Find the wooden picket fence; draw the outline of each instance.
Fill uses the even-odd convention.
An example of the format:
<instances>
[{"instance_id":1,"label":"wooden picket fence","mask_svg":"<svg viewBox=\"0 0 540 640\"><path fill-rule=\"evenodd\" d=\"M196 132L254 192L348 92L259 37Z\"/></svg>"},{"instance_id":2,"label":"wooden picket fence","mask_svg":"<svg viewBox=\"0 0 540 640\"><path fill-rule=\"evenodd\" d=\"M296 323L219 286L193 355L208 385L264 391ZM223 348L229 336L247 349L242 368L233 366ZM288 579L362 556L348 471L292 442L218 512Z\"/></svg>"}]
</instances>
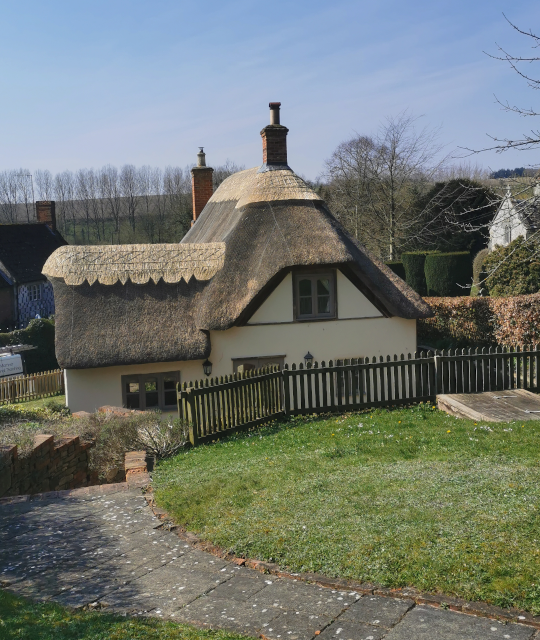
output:
<instances>
[{"instance_id":1,"label":"wooden picket fence","mask_svg":"<svg viewBox=\"0 0 540 640\"><path fill-rule=\"evenodd\" d=\"M189 423L191 443L195 446L200 443L233 433L238 430L256 426L270 421L283 414L281 394L281 372L277 366L218 378L195 381L194 385L188 387L187 382L178 386L178 397L179 415Z\"/></svg>"},{"instance_id":2,"label":"wooden picket fence","mask_svg":"<svg viewBox=\"0 0 540 640\"><path fill-rule=\"evenodd\" d=\"M311 366L297 365L262 369L224 377L178 385L179 416L190 424L190 442L195 445L269 422L281 416L352 411L375 407L407 405L422 402L434 402L438 393L472 393L520 388L540 393L540 351L536 345L522 349L492 348L454 350L345 360L316 363Z\"/></svg>"},{"instance_id":3,"label":"wooden picket fence","mask_svg":"<svg viewBox=\"0 0 540 640\"><path fill-rule=\"evenodd\" d=\"M12 403L30 400L50 396L56 395L64 391L64 379L63 370L55 370L45 372L0 380L0 404Z\"/></svg>"}]
</instances>

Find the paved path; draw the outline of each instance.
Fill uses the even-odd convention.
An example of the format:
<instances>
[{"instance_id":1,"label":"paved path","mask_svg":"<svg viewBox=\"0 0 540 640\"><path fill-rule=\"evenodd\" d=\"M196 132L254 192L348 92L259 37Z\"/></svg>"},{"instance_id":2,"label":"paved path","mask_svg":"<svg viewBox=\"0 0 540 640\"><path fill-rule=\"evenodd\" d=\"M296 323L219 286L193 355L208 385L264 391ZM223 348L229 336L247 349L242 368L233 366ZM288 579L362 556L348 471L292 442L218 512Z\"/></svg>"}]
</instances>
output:
<instances>
[{"instance_id":1,"label":"paved path","mask_svg":"<svg viewBox=\"0 0 540 640\"><path fill-rule=\"evenodd\" d=\"M173 533L155 528L159 525L138 489L105 495L37 500L0 506L0 585L17 594L43 601L54 601L71 607L92 606L132 615L154 615L178 621L223 628L269 639L309 640L317 636L319 640L467 640L499 639L526 640L539 637L533 628L517 624L503 624L492 620L425 606L416 606L412 600L387 598L333 590L289 579L275 578L234 564L193 548Z\"/></svg>"}]
</instances>

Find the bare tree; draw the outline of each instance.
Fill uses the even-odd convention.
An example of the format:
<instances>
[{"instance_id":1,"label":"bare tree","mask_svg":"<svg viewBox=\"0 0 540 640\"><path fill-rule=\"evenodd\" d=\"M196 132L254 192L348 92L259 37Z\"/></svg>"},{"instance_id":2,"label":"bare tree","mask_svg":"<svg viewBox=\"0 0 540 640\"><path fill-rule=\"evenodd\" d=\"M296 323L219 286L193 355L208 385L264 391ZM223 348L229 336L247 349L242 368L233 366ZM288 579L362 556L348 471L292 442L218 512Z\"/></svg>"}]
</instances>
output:
<instances>
[{"instance_id":1,"label":"bare tree","mask_svg":"<svg viewBox=\"0 0 540 640\"><path fill-rule=\"evenodd\" d=\"M136 217L139 201L140 190L139 179L139 174L134 165L124 165L119 174L121 191L126 209L128 219L131 225L132 231L135 231Z\"/></svg>"},{"instance_id":2,"label":"bare tree","mask_svg":"<svg viewBox=\"0 0 540 640\"><path fill-rule=\"evenodd\" d=\"M114 223L114 231L119 235L120 227L120 221L122 206L122 194L119 181L118 170L110 164L101 169L100 174L100 192L107 202L108 212ZM118 243L120 241L118 236Z\"/></svg>"},{"instance_id":3,"label":"bare tree","mask_svg":"<svg viewBox=\"0 0 540 640\"><path fill-rule=\"evenodd\" d=\"M231 175L245 169L245 165L238 165L228 158L223 165L220 165L214 168L213 175L213 187L215 191L223 181Z\"/></svg>"},{"instance_id":4,"label":"bare tree","mask_svg":"<svg viewBox=\"0 0 540 640\"><path fill-rule=\"evenodd\" d=\"M33 177L28 169L21 168L17 172L18 185L17 189L18 193L18 198L24 208L28 224L34 216L33 211L34 204L33 202L34 198L32 181Z\"/></svg>"},{"instance_id":5,"label":"bare tree","mask_svg":"<svg viewBox=\"0 0 540 640\"><path fill-rule=\"evenodd\" d=\"M339 145L325 165L323 177L327 182L330 204L350 232L383 259L395 259L411 229L415 227L418 214L414 206L419 193L425 192L430 185L434 176L446 162L447 158L437 159L442 149L438 141L438 130L423 129L417 132L415 125L417 119L405 111L396 117L388 118L374 136L357 136Z\"/></svg>"},{"instance_id":6,"label":"bare tree","mask_svg":"<svg viewBox=\"0 0 540 640\"><path fill-rule=\"evenodd\" d=\"M0 173L0 212L1 218L4 222L11 223L17 222L18 188L19 185L16 171L5 171Z\"/></svg>"},{"instance_id":7,"label":"bare tree","mask_svg":"<svg viewBox=\"0 0 540 640\"><path fill-rule=\"evenodd\" d=\"M39 200L52 200L54 189L54 183L52 175L49 170L36 170L34 173L35 181L37 188Z\"/></svg>"},{"instance_id":8,"label":"bare tree","mask_svg":"<svg viewBox=\"0 0 540 640\"><path fill-rule=\"evenodd\" d=\"M508 138L489 135L494 144L484 149L463 149L473 154L489 150L501 153L510 149L527 150L537 149L540 145L540 129L531 129L531 131L524 134L516 140ZM540 79L535 78L523 70L525 65L529 65L540 62L540 56L524 56L511 54L503 47L497 44L498 56L486 53L489 57L506 62L527 84L532 90L540 90ZM497 102L505 111L518 114L523 117L537 117L540 112L533 108L524 107L514 104L507 100L502 100L496 97ZM508 23L516 32L525 37L532 50L540 48L540 37L530 30L522 30L513 23L503 14Z\"/></svg>"},{"instance_id":9,"label":"bare tree","mask_svg":"<svg viewBox=\"0 0 540 640\"><path fill-rule=\"evenodd\" d=\"M54 182L54 195L56 202L57 219L59 226L63 233L67 233L68 220L71 221L74 240L76 237L76 214L74 177L72 172L68 171L64 171L55 175Z\"/></svg>"}]
</instances>

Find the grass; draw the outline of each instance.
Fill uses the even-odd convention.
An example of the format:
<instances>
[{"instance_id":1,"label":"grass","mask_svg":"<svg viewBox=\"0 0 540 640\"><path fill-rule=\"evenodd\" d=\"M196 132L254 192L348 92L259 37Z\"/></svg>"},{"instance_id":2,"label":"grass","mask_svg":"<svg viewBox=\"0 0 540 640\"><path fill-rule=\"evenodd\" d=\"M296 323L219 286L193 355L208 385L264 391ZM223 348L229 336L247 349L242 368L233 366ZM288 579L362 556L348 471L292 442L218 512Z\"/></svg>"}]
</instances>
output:
<instances>
[{"instance_id":1,"label":"grass","mask_svg":"<svg viewBox=\"0 0 540 640\"><path fill-rule=\"evenodd\" d=\"M14 596L6 592L0 591L0 639L15 638L22 640L195 640L245 640L245 636L222 631L201 630L191 626L147 618L130 618L95 612L69 610L58 605L34 603L28 600Z\"/></svg>"},{"instance_id":2,"label":"grass","mask_svg":"<svg viewBox=\"0 0 540 640\"><path fill-rule=\"evenodd\" d=\"M52 403L59 404L65 406L66 401L65 398L65 394L57 394L59 395L50 396L34 400L25 401L14 403L16 405L22 405L26 409L40 409L46 407ZM12 405L6 405L9 406L14 406Z\"/></svg>"},{"instance_id":3,"label":"grass","mask_svg":"<svg viewBox=\"0 0 540 640\"><path fill-rule=\"evenodd\" d=\"M274 561L294 572L315 572L397 587L407 586L540 613L540 464L540 421L507 424L481 423L450 417L427 404L411 408L351 414L338 417L301 418L187 451L159 464L153 476L157 502L190 530L238 555Z\"/></svg>"}]
</instances>

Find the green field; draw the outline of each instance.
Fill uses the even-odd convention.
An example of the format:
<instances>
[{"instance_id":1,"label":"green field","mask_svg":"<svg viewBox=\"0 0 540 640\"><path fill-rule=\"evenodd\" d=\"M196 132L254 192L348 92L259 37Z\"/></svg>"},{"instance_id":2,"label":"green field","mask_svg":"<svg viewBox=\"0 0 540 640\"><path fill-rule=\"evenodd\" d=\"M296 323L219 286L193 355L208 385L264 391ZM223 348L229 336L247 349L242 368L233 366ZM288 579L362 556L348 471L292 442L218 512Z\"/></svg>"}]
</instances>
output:
<instances>
[{"instance_id":1,"label":"green field","mask_svg":"<svg viewBox=\"0 0 540 640\"><path fill-rule=\"evenodd\" d=\"M413 408L377 411L333 417L304 417L187 451L159 464L153 478L158 503L172 514L178 523L238 555L272 561L295 572L317 572L395 587L413 586L419 589L507 606L515 606L540 614L540 464L540 422L533 421L513 424L476 423L447 416L428 404Z\"/></svg>"}]
</instances>

